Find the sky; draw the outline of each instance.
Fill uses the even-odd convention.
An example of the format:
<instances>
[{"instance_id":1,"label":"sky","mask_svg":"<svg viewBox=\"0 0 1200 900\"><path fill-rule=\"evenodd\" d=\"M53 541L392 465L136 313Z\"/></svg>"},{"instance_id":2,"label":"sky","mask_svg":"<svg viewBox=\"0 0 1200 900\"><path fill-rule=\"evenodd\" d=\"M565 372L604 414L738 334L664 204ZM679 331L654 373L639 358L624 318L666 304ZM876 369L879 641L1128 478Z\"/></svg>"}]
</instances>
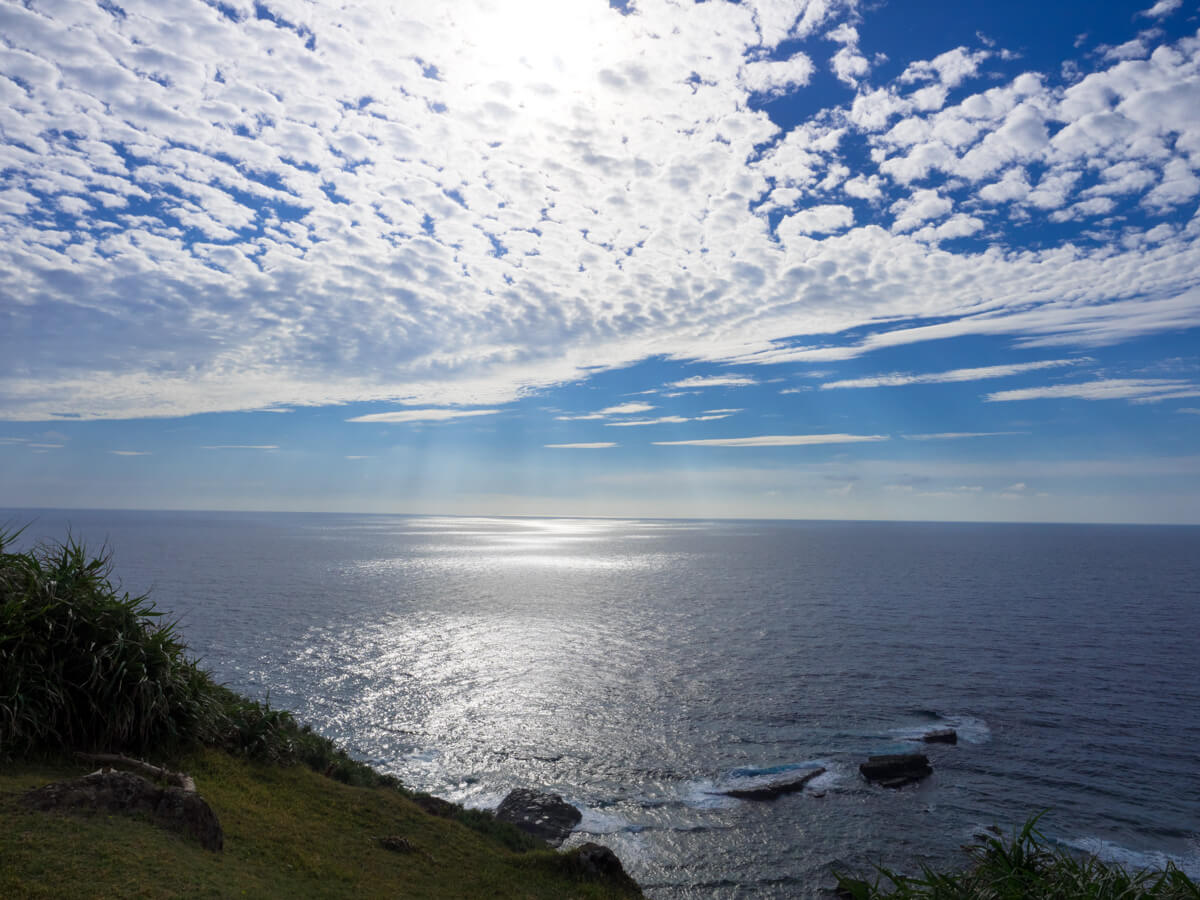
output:
<instances>
[{"instance_id":1,"label":"sky","mask_svg":"<svg viewBox=\"0 0 1200 900\"><path fill-rule=\"evenodd\" d=\"M976 4L901 0L432 0L416 3L291 0L0 0L0 506L284 510L457 514L1200 523L1200 17L1195 0Z\"/></svg>"}]
</instances>

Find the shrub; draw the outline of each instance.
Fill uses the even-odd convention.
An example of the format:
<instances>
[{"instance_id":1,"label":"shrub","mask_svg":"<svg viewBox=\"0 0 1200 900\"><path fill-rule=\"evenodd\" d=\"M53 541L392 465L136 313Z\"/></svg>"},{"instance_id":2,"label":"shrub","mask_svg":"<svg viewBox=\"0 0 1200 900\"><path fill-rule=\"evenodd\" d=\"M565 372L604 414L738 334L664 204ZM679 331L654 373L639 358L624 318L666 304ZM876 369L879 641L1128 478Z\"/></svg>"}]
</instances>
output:
<instances>
[{"instance_id":1,"label":"shrub","mask_svg":"<svg viewBox=\"0 0 1200 900\"><path fill-rule=\"evenodd\" d=\"M1032 817L1017 835L1007 841L994 836L971 848L972 864L962 873L938 873L925 866L921 877L904 876L880 867L874 883L836 873L838 896L855 900L876 900L880 898L943 900L1026 900L1030 898L1055 898L1061 900L1134 900L1138 898L1163 898L1167 900L1200 900L1200 887L1169 862L1165 871L1146 870L1130 873L1121 866L1106 863L1094 857L1074 855L1061 848L1051 848L1035 826L1041 815ZM886 878L892 885L890 889L880 888L880 878Z\"/></svg>"},{"instance_id":2,"label":"shrub","mask_svg":"<svg viewBox=\"0 0 1200 900\"><path fill-rule=\"evenodd\" d=\"M5 552L19 533L0 532L0 754L23 754L36 751L93 750L140 752L201 744L276 764L297 762L351 785L400 787L400 782L353 759L330 740L297 723L292 714L242 696L217 683L188 656L186 646L148 598L119 591L111 582L111 556L106 550L94 556L73 539L21 553Z\"/></svg>"},{"instance_id":3,"label":"shrub","mask_svg":"<svg viewBox=\"0 0 1200 900\"><path fill-rule=\"evenodd\" d=\"M185 647L148 598L118 591L110 582L110 556L106 551L91 557L80 543L73 540L23 553L5 552L16 535L0 532L0 752L71 748L139 751L155 743L191 737L203 729L216 713L210 677L184 656Z\"/></svg>"}]
</instances>

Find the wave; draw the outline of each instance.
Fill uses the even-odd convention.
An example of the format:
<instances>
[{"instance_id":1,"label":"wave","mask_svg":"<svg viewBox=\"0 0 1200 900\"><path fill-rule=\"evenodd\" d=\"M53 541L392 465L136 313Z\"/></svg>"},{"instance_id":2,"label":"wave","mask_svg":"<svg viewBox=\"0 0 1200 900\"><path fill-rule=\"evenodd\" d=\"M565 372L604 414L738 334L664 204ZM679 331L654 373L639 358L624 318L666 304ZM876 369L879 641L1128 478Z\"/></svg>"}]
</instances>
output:
<instances>
[{"instance_id":1,"label":"wave","mask_svg":"<svg viewBox=\"0 0 1200 900\"><path fill-rule=\"evenodd\" d=\"M987 722L979 717L968 715L941 715L928 710L914 711L913 715L923 720L922 724L910 724L889 729L888 735L904 741L921 740L926 733L936 728L954 728L960 741L971 744L982 744L991 740L991 729Z\"/></svg>"},{"instance_id":2,"label":"wave","mask_svg":"<svg viewBox=\"0 0 1200 900\"><path fill-rule=\"evenodd\" d=\"M1200 852L1183 855L1170 854L1160 851L1131 849L1111 841L1096 837L1082 837L1073 839L1059 840L1058 843L1096 857L1104 862L1117 864L1130 871L1150 869L1164 870L1169 862L1193 879L1200 879Z\"/></svg>"},{"instance_id":3,"label":"wave","mask_svg":"<svg viewBox=\"0 0 1200 900\"><path fill-rule=\"evenodd\" d=\"M618 814L598 809L587 805L575 798L566 798L568 802L580 810L582 817L580 823L575 827L574 832L583 832L591 835L636 834L646 829L645 825L632 822L628 819Z\"/></svg>"}]
</instances>

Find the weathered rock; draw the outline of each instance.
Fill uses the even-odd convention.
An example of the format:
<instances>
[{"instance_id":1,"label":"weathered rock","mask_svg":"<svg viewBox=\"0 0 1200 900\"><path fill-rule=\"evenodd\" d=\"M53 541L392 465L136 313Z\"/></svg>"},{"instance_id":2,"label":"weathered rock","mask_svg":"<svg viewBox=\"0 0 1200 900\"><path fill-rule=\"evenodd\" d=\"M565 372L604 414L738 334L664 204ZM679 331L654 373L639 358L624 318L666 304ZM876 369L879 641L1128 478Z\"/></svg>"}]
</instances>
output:
<instances>
[{"instance_id":1,"label":"weathered rock","mask_svg":"<svg viewBox=\"0 0 1200 900\"><path fill-rule=\"evenodd\" d=\"M59 810L87 810L146 815L157 824L197 840L203 848L216 852L223 848L223 832L217 817L205 800L196 793L176 787L161 787L131 772L101 771L68 781L53 783L27 792L21 800L28 806L42 811Z\"/></svg>"},{"instance_id":2,"label":"weathered rock","mask_svg":"<svg viewBox=\"0 0 1200 900\"><path fill-rule=\"evenodd\" d=\"M931 774L933 770L929 765L927 757L923 754L890 754L869 757L868 761L860 765L860 771L866 779L885 787L896 788L915 782Z\"/></svg>"},{"instance_id":3,"label":"weathered rock","mask_svg":"<svg viewBox=\"0 0 1200 900\"><path fill-rule=\"evenodd\" d=\"M462 808L447 800L428 794L419 793L412 797L413 802L426 812L432 815L445 818L451 818Z\"/></svg>"},{"instance_id":4,"label":"weathered rock","mask_svg":"<svg viewBox=\"0 0 1200 900\"><path fill-rule=\"evenodd\" d=\"M591 842L587 842L574 849L569 856L576 874L582 878L601 880L621 886L640 895L640 889L634 881L625 871L621 862L614 852L608 847Z\"/></svg>"},{"instance_id":5,"label":"weathered rock","mask_svg":"<svg viewBox=\"0 0 1200 900\"><path fill-rule=\"evenodd\" d=\"M783 794L800 791L807 783L825 772L825 768L818 768L807 772L802 775L779 779L743 788L735 788L724 790L722 794L740 799L771 800Z\"/></svg>"},{"instance_id":6,"label":"weathered rock","mask_svg":"<svg viewBox=\"0 0 1200 900\"><path fill-rule=\"evenodd\" d=\"M922 740L926 743L936 743L957 744L957 734L955 730L951 728L945 728L931 731L923 735Z\"/></svg>"},{"instance_id":7,"label":"weathered rock","mask_svg":"<svg viewBox=\"0 0 1200 900\"><path fill-rule=\"evenodd\" d=\"M565 802L560 795L521 788L512 790L504 799L496 810L496 819L511 824L553 846L559 846L582 819L581 811Z\"/></svg>"}]
</instances>

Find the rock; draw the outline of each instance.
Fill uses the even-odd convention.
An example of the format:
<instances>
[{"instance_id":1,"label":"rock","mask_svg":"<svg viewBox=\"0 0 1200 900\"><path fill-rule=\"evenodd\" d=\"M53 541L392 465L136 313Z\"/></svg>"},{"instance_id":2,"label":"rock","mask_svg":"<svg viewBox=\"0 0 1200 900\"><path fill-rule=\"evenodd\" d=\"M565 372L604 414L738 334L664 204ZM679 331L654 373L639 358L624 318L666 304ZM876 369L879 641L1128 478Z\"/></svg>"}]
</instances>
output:
<instances>
[{"instance_id":1,"label":"rock","mask_svg":"<svg viewBox=\"0 0 1200 900\"><path fill-rule=\"evenodd\" d=\"M497 820L514 825L522 830L555 846L560 845L583 817L578 809L564 801L561 796L522 788L511 791L500 804L495 813Z\"/></svg>"},{"instance_id":2,"label":"rock","mask_svg":"<svg viewBox=\"0 0 1200 900\"><path fill-rule=\"evenodd\" d=\"M725 795L742 799L771 800L783 794L800 791L808 782L825 772L825 768L817 768L797 777L779 779L745 788L737 788L725 790L720 793Z\"/></svg>"},{"instance_id":3,"label":"rock","mask_svg":"<svg viewBox=\"0 0 1200 900\"><path fill-rule=\"evenodd\" d=\"M605 846L588 841L571 852L572 867L577 875L584 878L600 880L621 885L625 889L641 895L640 889L634 881L625 871L619 859L611 849Z\"/></svg>"},{"instance_id":4,"label":"rock","mask_svg":"<svg viewBox=\"0 0 1200 900\"><path fill-rule=\"evenodd\" d=\"M401 836L391 835L378 837L377 842L383 848L394 852L411 853L415 849L409 840Z\"/></svg>"},{"instance_id":5,"label":"rock","mask_svg":"<svg viewBox=\"0 0 1200 900\"><path fill-rule=\"evenodd\" d=\"M860 765L860 771L867 780L888 788L897 788L917 781L933 773L925 754L912 754L890 754L869 757L868 761Z\"/></svg>"},{"instance_id":6,"label":"rock","mask_svg":"<svg viewBox=\"0 0 1200 900\"><path fill-rule=\"evenodd\" d=\"M957 744L957 734L955 730L951 728L947 728L927 732L922 738L923 742L928 743L936 743Z\"/></svg>"},{"instance_id":7,"label":"rock","mask_svg":"<svg viewBox=\"0 0 1200 900\"><path fill-rule=\"evenodd\" d=\"M89 810L133 814L146 814L157 824L197 840L204 849L216 852L223 848L223 832L217 817L205 800L196 793L176 787L161 787L140 776L125 772L101 771L69 781L54 783L27 792L21 800L26 806L43 811L56 810Z\"/></svg>"},{"instance_id":8,"label":"rock","mask_svg":"<svg viewBox=\"0 0 1200 900\"><path fill-rule=\"evenodd\" d=\"M462 808L451 802L429 794L419 793L412 797L413 802L429 814L444 818L451 818Z\"/></svg>"}]
</instances>

